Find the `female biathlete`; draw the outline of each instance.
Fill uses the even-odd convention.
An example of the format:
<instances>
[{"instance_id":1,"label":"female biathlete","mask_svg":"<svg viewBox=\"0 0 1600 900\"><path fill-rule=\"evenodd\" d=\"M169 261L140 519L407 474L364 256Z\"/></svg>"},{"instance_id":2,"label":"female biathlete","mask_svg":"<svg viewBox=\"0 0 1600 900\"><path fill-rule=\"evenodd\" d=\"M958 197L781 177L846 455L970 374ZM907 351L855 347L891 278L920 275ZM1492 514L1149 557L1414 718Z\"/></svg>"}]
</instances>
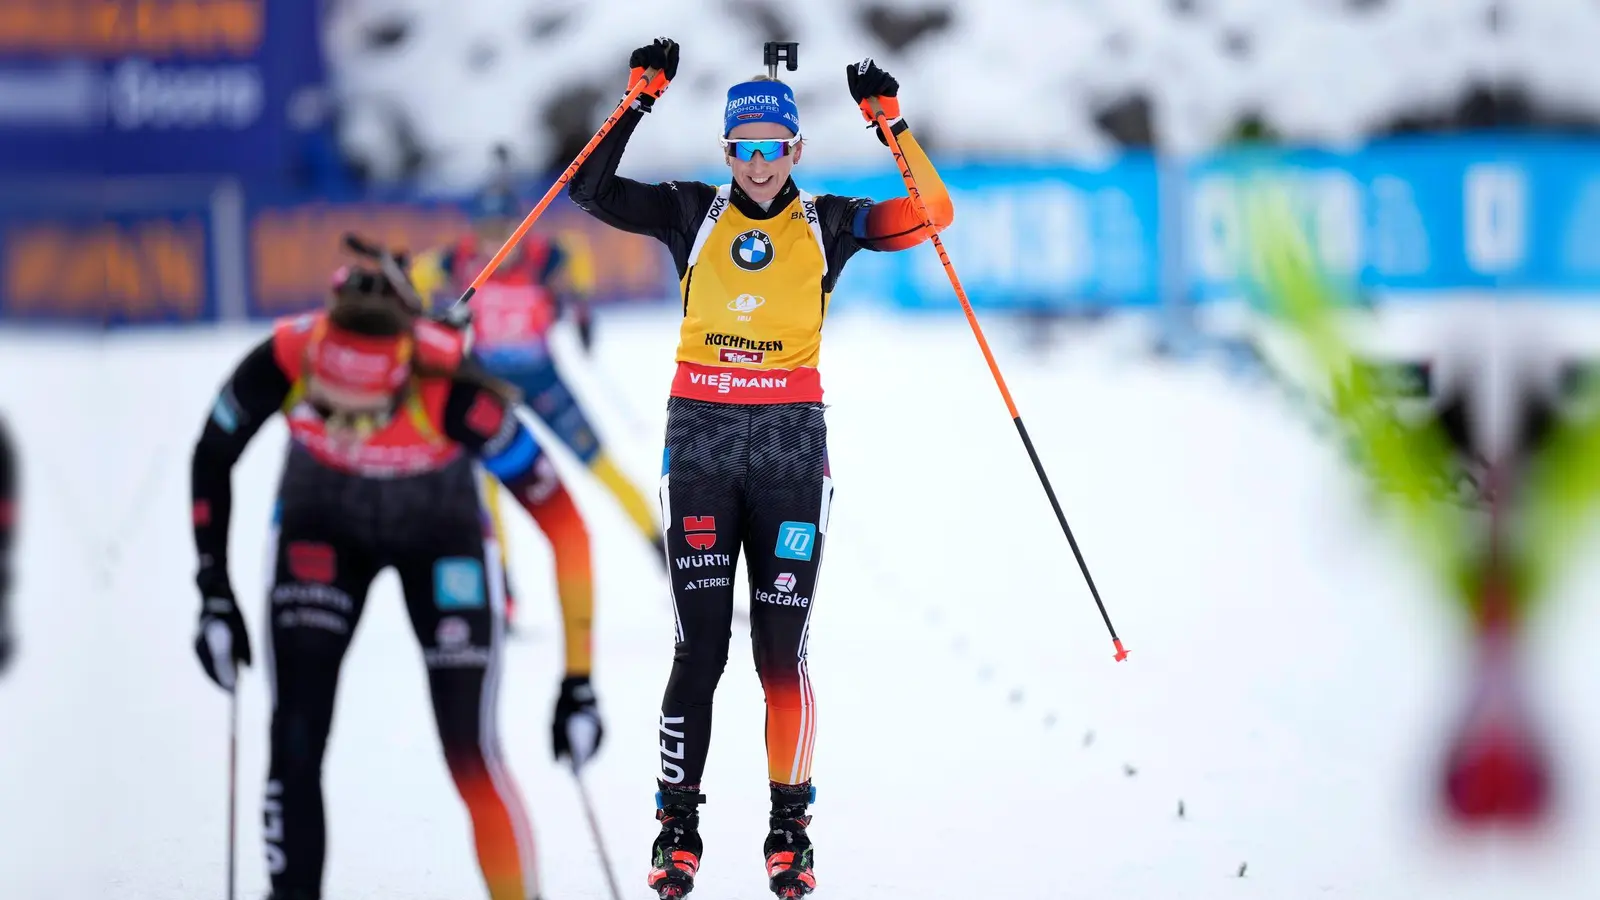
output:
<instances>
[{"instance_id":1,"label":"female biathlete","mask_svg":"<svg viewBox=\"0 0 1600 900\"><path fill-rule=\"evenodd\" d=\"M816 709L807 671L806 640L832 498L818 361L821 330L831 293L845 263L860 249L900 251L930 237L911 198L884 201L803 193L789 177L803 150L798 111L789 86L761 76L728 90L721 138L733 183L719 187L696 182L643 183L615 176L627 140L677 71L678 46L662 38L632 53L630 85L649 68L660 72L577 172L568 191L575 203L612 227L659 238L671 250L680 278L683 318L671 392L660 493L677 618L675 656L660 715L659 832L647 881L665 899L691 891L702 853L696 808L706 800L699 790L710 738L713 694L728 656L737 554L747 554L754 656L765 694L771 810L765 853L770 887L781 898L799 897L815 888L808 825ZM948 225L954 213L945 187L899 115L896 81L869 59L848 67L848 90L870 122L872 100L884 109L927 201L935 231Z\"/></svg>"},{"instance_id":2,"label":"female biathlete","mask_svg":"<svg viewBox=\"0 0 1600 900\"><path fill-rule=\"evenodd\" d=\"M392 284L376 271L358 267L340 271L327 311L283 320L243 359L219 394L193 454L192 493L202 607L195 649L209 678L232 693L239 665L252 661L247 629L231 588L227 562L231 469L257 430L275 413L284 413L292 436L274 513L274 577L267 600L268 670L273 701L264 833L273 900L315 900L321 896L325 835L321 774L341 665L376 574L392 565L400 577L412 626L422 646L436 723L450 773L470 813L478 858L491 900L525 900L538 894L530 829L519 794L502 760L496 723L503 623L499 556L480 501L475 463L497 476L553 540L559 568L588 572L590 547L577 513L552 464L510 410L515 393L464 359L461 332L407 312ZM568 652L553 728L556 754L581 764L597 750L602 736L590 675L591 586L587 580L562 579L559 586Z\"/></svg>"},{"instance_id":3,"label":"female biathlete","mask_svg":"<svg viewBox=\"0 0 1600 900\"><path fill-rule=\"evenodd\" d=\"M591 349L592 329L588 297L594 278L592 261L575 238L553 239L530 231L469 301L472 317L472 354L488 371L519 389L527 406L616 499L639 532L659 551L662 532L647 497L629 480L605 450L596 431L559 370L549 344L549 332L565 310L573 316L584 351ZM458 298L517 227L520 199L508 185L498 180L479 193L472 205L472 231L451 245L421 254L411 268L411 276L425 305L444 307ZM490 483L485 494L497 538L505 545L498 490ZM515 596L507 577L507 617L514 622Z\"/></svg>"}]
</instances>

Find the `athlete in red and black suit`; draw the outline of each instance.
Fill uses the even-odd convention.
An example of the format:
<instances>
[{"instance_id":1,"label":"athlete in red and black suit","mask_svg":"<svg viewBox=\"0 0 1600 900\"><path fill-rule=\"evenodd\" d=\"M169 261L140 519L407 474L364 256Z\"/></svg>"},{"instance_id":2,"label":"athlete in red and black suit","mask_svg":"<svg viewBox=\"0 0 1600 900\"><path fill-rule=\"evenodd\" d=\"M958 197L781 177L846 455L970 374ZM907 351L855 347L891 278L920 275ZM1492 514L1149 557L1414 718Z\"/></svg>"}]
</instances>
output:
<instances>
[{"instance_id":1,"label":"athlete in red and black suit","mask_svg":"<svg viewBox=\"0 0 1600 900\"><path fill-rule=\"evenodd\" d=\"M273 547L275 573L267 600L267 665L273 701L264 832L274 900L314 900L320 896L326 843L320 769L332 721L338 676L372 581L384 567L396 568L428 670L432 704L447 764L471 816L477 855L491 900L525 900L538 894L530 828L518 791L503 762L496 724L502 636L500 560L480 500L475 463L497 476L545 531L571 528L578 512L548 458L511 411L514 393L466 360L459 331L409 314L383 275L359 268L338 275L329 311L284 320L243 359L220 393L193 454L192 488L202 607L195 649L209 677L232 692L240 665L252 659L245 621L234 599L227 562L231 469L261 424L280 411L288 421L292 440L278 491ZM554 725L556 754L583 763L600 745L599 719L584 652L578 672L569 658ZM565 627L578 630L587 650L592 609L586 589L580 597L562 593ZM588 564L587 537L573 551Z\"/></svg>"}]
</instances>

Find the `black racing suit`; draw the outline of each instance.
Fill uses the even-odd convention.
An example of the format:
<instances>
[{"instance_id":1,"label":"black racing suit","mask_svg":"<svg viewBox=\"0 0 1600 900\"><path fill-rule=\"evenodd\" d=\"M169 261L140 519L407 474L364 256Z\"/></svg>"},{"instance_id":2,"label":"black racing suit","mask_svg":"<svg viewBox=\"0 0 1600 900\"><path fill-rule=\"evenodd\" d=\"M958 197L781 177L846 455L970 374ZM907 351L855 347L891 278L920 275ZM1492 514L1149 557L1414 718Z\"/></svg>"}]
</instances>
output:
<instances>
[{"instance_id":1,"label":"black racing suit","mask_svg":"<svg viewBox=\"0 0 1600 900\"><path fill-rule=\"evenodd\" d=\"M373 581L382 569L393 566L399 576L411 624L423 651L436 723L448 767L471 817L480 865L493 900L522 900L538 894L529 824L515 786L503 763L496 721L503 621L499 552L492 542L472 465L481 458L521 500L544 509L570 501L551 464L502 402L479 383L458 377L446 402L441 431L466 451L439 469L408 477L378 478L331 469L293 441L281 476L275 524L266 662L273 703L264 823L267 865L275 892L284 897L318 898L326 854L321 768L332 722L339 673ZM220 394L227 411L212 414L194 451L193 499L208 512L196 520L196 539L202 558L201 582L225 577L231 468L260 426L283 406L292 384L276 362L270 338L245 358ZM495 462L521 456L507 468Z\"/></svg>"}]
</instances>

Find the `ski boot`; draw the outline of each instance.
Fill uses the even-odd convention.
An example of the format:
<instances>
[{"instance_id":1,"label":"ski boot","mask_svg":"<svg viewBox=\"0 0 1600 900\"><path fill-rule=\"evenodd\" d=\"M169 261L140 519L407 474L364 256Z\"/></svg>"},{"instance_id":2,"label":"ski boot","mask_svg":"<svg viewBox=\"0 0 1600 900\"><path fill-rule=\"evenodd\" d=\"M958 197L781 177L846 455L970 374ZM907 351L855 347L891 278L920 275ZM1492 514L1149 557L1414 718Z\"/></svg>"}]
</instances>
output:
<instances>
[{"instance_id":1,"label":"ski boot","mask_svg":"<svg viewBox=\"0 0 1600 900\"><path fill-rule=\"evenodd\" d=\"M698 806L706 802L706 797L693 788L671 788L663 786L656 796L658 808L656 817L662 824L661 830L653 845L651 870L648 877L648 884L662 900L680 900L692 890L704 845L698 831Z\"/></svg>"},{"instance_id":2,"label":"ski boot","mask_svg":"<svg viewBox=\"0 0 1600 900\"><path fill-rule=\"evenodd\" d=\"M271 893L266 900L318 900L317 896L310 892L296 889L288 889L288 890Z\"/></svg>"},{"instance_id":3,"label":"ski boot","mask_svg":"<svg viewBox=\"0 0 1600 900\"><path fill-rule=\"evenodd\" d=\"M780 900L795 900L814 890L817 885L812 871L813 849L805 828L811 823L811 816L805 814L807 805L815 801L815 789L808 783L800 785L771 785L771 810L768 835L764 844L764 852L770 888Z\"/></svg>"}]
</instances>

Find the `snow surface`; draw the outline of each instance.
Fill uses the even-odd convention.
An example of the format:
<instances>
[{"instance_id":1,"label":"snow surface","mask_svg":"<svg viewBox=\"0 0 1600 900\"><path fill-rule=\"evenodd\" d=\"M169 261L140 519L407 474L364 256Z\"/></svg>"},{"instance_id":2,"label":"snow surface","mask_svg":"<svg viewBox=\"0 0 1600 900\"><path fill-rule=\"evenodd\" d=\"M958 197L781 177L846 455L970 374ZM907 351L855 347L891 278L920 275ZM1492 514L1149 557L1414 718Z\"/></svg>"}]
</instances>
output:
<instances>
[{"instance_id":1,"label":"snow surface","mask_svg":"<svg viewBox=\"0 0 1600 900\"><path fill-rule=\"evenodd\" d=\"M347 0L332 7L325 44L338 94L346 104L341 144L382 179L400 173L403 149L395 124L403 120L432 159L425 177L441 186L460 188L488 176L493 145L506 141L524 166L541 164L556 150L544 117L558 99L580 89L594 92L588 120L597 126L625 90L628 54L660 34L683 45L681 68L629 162L670 170L713 164L725 89L762 69L761 42L773 38L755 10L770 10L784 39L800 42L799 69L781 74L797 91L811 164L832 166L882 158L846 91L843 69L871 55L901 80L904 113L940 154L1016 158L1098 158L1113 148L1094 120L1103 105L1142 91L1151 97L1157 141L1172 152L1191 153L1209 148L1253 112L1293 142L1351 143L1404 114L1453 110L1473 87L1492 83L1520 85L1539 108L1555 113L1600 115L1600 5L1588 0L1001 0L895 0L873 4L907 14L948 9L952 23L894 52L871 31L858 1L546 0ZM373 46L369 34L402 23L406 36L394 45Z\"/></svg>"},{"instance_id":2,"label":"snow surface","mask_svg":"<svg viewBox=\"0 0 1600 900\"><path fill-rule=\"evenodd\" d=\"M1119 665L966 325L958 318L912 320L859 313L834 319L823 355L837 497L810 647L821 721L816 759L819 898L846 900L1345 898L1391 900L1592 897L1600 867L1590 850L1600 829L1600 722L1593 714L1599 569L1584 573L1538 623L1535 677L1566 768L1564 818L1540 844L1448 837L1431 817L1428 779L1467 664L1460 623L1403 557L1399 540L1365 510L1356 478L1267 390L1139 356L1140 322L1119 319L1036 356L1003 318L984 324L1131 657ZM26 495L16 602L22 654L0 689L0 880L6 900L189 900L223 893L227 702L202 676L188 646L196 608L186 495L188 448L225 373L262 330L134 332L103 339L0 333L0 405L22 436ZM326 895L334 900L433 900L482 896L464 815L435 744L422 667L390 573L380 578L347 662L325 779L331 830ZM597 683L609 734L589 781L626 896L644 899L656 754L656 709L670 663L672 624L663 576L613 504L568 467L595 539L598 586ZM532 809L548 900L607 896L571 779L549 760L548 724L558 679L559 645L546 551L533 529L513 513L513 559L530 634L511 645L501 706L507 757ZM766 800L760 691L739 634L719 699L704 815L707 852L696 898L766 898L759 856ZM604 381L580 362L572 375L627 470L648 486L656 475L676 321L664 308L602 318L598 350ZM261 651L263 542L285 430L275 422L257 438L235 474L234 579ZM241 692L241 897L256 900L267 884L258 846L267 707L259 666Z\"/></svg>"}]
</instances>

